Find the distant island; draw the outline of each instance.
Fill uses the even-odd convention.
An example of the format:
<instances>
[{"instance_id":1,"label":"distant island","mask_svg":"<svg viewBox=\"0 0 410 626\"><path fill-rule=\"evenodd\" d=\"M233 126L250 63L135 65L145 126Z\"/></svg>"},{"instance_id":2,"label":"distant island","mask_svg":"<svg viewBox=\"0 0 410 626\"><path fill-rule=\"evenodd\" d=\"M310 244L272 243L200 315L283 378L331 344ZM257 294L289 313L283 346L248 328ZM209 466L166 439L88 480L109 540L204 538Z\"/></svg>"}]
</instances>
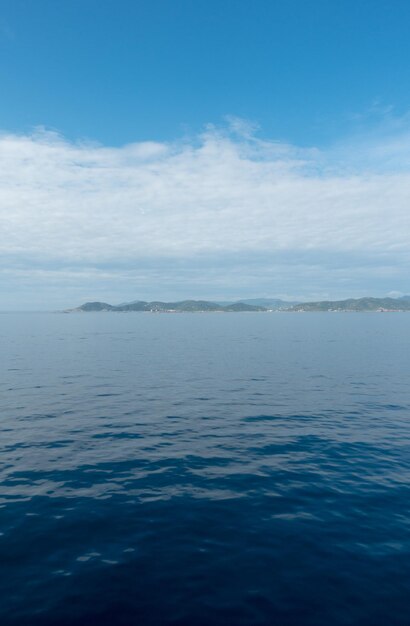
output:
<instances>
[{"instance_id":1,"label":"distant island","mask_svg":"<svg viewBox=\"0 0 410 626\"><path fill-rule=\"evenodd\" d=\"M187 300L178 302L170 302L152 301L154 302L139 301L117 305L112 305L102 302L88 302L77 308L69 311L72 312L153 312L162 312L166 313L181 312L245 312L249 311L256 312L269 310L265 307L252 305L240 302L237 302L225 305L221 305L213 302L198 300Z\"/></svg>"},{"instance_id":2,"label":"distant island","mask_svg":"<svg viewBox=\"0 0 410 626\"><path fill-rule=\"evenodd\" d=\"M299 312L311 312L315 311L336 312L385 312L410 311L410 296L404 296L399 298L379 298L365 297L357 299L350 299L335 301L328 301L308 302L296 304L288 310Z\"/></svg>"},{"instance_id":3,"label":"distant island","mask_svg":"<svg viewBox=\"0 0 410 626\"><path fill-rule=\"evenodd\" d=\"M284 301L279 299L258 299L219 303L202 300L188 300L173 302L151 301L135 301L117 305L113 305L103 302L88 302L76 308L63 311L67 313L78 312L140 312L165 313L194 312L200 313L205 312L219 312L223 313L236 312L274 312L278 311L289 312L397 312L410 311L410 296L403 296L399 298L377 298L367 297L334 301L301 302L297 303Z\"/></svg>"}]
</instances>

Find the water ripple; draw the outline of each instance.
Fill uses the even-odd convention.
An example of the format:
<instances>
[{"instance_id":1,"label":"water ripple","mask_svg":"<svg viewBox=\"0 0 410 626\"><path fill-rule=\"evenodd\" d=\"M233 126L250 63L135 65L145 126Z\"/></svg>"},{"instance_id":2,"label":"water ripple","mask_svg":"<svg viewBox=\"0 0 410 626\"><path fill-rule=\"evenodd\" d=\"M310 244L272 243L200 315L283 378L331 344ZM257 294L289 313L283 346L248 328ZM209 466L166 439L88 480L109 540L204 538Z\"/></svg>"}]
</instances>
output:
<instances>
[{"instance_id":1,"label":"water ripple","mask_svg":"<svg viewBox=\"0 0 410 626\"><path fill-rule=\"evenodd\" d=\"M3 316L1 398L0 491L0 617L5 625L32 626L88 624L201 625L307 625L407 626L409 610L410 495L410 339L409 318L400 315L393 326L390 316L250 316L121 316Z\"/></svg>"}]
</instances>

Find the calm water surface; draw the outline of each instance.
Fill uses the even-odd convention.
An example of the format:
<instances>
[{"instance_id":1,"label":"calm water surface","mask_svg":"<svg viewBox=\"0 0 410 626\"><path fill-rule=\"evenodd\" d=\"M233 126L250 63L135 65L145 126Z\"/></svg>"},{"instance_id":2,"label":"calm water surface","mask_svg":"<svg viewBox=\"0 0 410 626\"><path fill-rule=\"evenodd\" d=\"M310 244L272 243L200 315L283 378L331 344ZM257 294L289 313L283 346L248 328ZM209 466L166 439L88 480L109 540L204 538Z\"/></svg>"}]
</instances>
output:
<instances>
[{"instance_id":1,"label":"calm water surface","mask_svg":"<svg viewBox=\"0 0 410 626\"><path fill-rule=\"evenodd\" d=\"M0 316L1 375L0 380L0 623L6 625L211 625L408 626L410 622L410 314L90 314L5 314Z\"/></svg>"}]
</instances>

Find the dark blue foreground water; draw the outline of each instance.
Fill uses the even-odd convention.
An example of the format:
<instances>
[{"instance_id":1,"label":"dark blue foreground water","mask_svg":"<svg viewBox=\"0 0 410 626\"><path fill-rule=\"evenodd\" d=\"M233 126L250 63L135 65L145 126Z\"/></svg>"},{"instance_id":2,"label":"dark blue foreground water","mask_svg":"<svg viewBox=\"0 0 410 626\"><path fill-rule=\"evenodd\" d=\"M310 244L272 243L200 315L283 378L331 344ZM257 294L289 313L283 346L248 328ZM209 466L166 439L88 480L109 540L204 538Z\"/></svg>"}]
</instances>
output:
<instances>
[{"instance_id":1,"label":"dark blue foreground water","mask_svg":"<svg viewBox=\"0 0 410 626\"><path fill-rule=\"evenodd\" d=\"M389 626L410 624L410 314L24 314L0 316L1 381L0 444L0 624L13 625L230 625Z\"/></svg>"}]
</instances>

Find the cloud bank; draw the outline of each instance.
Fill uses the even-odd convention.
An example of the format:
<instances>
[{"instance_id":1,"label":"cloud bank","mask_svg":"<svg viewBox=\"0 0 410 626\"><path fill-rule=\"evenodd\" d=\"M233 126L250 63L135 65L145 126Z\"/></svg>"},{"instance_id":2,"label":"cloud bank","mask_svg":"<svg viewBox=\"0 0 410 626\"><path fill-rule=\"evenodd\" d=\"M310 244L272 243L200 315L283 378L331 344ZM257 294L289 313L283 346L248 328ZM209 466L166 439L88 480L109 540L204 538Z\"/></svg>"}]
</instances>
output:
<instances>
[{"instance_id":1,"label":"cloud bank","mask_svg":"<svg viewBox=\"0 0 410 626\"><path fill-rule=\"evenodd\" d=\"M40 129L29 135L4 134L0 135L0 276L3 296L0 308L27 306L34 297L52 306L78 304L72 298L200 297L275 295L302 297L336 297L358 293L380 293L394 289L406 291L410 257L409 235L410 181L410 137L401 129L392 135L350 141L327 150L307 149L259 138L254 126L233 118L226 128L209 127L203 134L171 143L143 142L114 148L86 142L69 142L55 132Z\"/></svg>"}]
</instances>

